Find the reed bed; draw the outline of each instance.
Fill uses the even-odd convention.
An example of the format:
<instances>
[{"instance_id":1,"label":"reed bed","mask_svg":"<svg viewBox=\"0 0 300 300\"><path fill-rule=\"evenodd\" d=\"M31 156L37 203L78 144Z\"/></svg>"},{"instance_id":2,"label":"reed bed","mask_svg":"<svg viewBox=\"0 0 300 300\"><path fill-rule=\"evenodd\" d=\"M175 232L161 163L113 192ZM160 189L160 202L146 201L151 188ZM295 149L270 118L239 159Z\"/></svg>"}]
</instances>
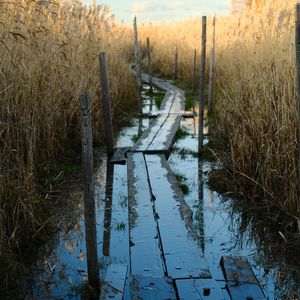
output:
<instances>
[{"instance_id":1,"label":"reed bed","mask_svg":"<svg viewBox=\"0 0 300 300\"><path fill-rule=\"evenodd\" d=\"M0 257L17 248L22 249L22 244L31 239L44 225L45 217L49 217L49 198L39 188L39 184L46 179L40 176L68 148L80 143L79 97L82 92L89 92L93 100L94 134L95 140L103 140L102 117L100 93L101 89L98 72L98 56L101 50L107 51L109 62L109 72L114 120L121 120L125 109L136 108L134 77L130 71L128 65L132 55L130 48L131 42L131 33L123 26L116 24L113 16L106 5L85 6L79 2L19 0L2 2L0 12L0 182Z\"/></svg>"},{"instance_id":2,"label":"reed bed","mask_svg":"<svg viewBox=\"0 0 300 300\"><path fill-rule=\"evenodd\" d=\"M216 52L216 74L215 133L224 142L229 154L229 159L223 160L227 168L244 181L246 187L254 184L256 188L248 190L252 197L271 206L275 205L288 214L296 216L299 209L297 185L298 180L297 167L297 115L295 85L295 65L294 34L295 20L294 16L296 0L259 1L260 6L250 5L242 11L225 16L217 16L216 37L217 41ZM179 47L179 79L191 87L192 79L193 49L198 49L198 65L201 46L201 19L193 19L182 22L176 22L156 24L144 24L140 26L141 36L144 42L148 35L152 41L154 70L164 76L171 78L174 58L175 47ZM208 55L207 64L209 64L212 28L212 17L208 17Z\"/></svg>"}]
</instances>

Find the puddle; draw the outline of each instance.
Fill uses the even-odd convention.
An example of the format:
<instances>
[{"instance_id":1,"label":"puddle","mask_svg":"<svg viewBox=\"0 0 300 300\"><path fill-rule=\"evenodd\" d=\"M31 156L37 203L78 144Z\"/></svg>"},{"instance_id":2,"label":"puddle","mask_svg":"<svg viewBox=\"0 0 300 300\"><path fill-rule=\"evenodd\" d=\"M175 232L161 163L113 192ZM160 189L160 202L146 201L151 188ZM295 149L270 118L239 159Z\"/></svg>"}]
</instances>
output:
<instances>
[{"instance_id":1,"label":"puddle","mask_svg":"<svg viewBox=\"0 0 300 300\"><path fill-rule=\"evenodd\" d=\"M175 149L186 149L187 153L176 151L170 155L169 162L175 174L181 175L188 190L184 199L193 211L193 222L201 238L201 247L212 275L216 279L221 278L219 263L222 255L243 255L247 256L257 277L264 289L269 299L299 299L300 291L300 259L294 249L286 248L284 243L280 243L280 238L273 240L268 235L267 224L263 224L266 228L263 234L250 222L245 222L250 213L232 204L232 200L224 197L208 189L206 181L207 174L216 164L206 161L199 163L193 152L197 151L197 130L198 126L193 119L186 118L182 120L181 127L186 129L189 134L175 143ZM28 299L81 299L80 291L87 277L83 212L81 190L73 191L70 201L74 201L74 210L69 212L69 216L62 224L60 233L55 241L50 241L53 248L50 255L38 261L34 269L32 278L26 282ZM104 155L99 161L96 174L96 199L98 254L101 259L101 272L102 276L109 265L114 262L129 264L129 246L127 172L127 166L118 165L112 166L108 164ZM150 124L150 118L141 120L132 120L132 125L120 131L117 141L117 147L123 147L132 146L138 137ZM143 113L157 110L156 105L146 98ZM125 299L129 299L128 284Z\"/></svg>"}]
</instances>

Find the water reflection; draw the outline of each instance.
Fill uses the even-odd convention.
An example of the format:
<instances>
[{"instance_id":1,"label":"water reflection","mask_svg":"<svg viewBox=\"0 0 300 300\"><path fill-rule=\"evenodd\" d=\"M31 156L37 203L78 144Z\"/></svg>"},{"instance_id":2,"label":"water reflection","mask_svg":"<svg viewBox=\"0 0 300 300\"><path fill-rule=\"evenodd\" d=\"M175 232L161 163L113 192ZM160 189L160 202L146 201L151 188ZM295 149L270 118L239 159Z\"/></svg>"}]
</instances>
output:
<instances>
[{"instance_id":1,"label":"water reflection","mask_svg":"<svg viewBox=\"0 0 300 300\"><path fill-rule=\"evenodd\" d=\"M200 239L200 244L203 254L205 250L205 236L204 227L205 227L204 220L204 202L203 183L203 163L201 158L199 156L198 163L198 201L199 199L198 208L196 215L197 225L196 225Z\"/></svg>"},{"instance_id":2,"label":"water reflection","mask_svg":"<svg viewBox=\"0 0 300 300\"><path fill-rule=\"evenodd\" d=\"M105 197L105 208L104 221L103 242L103 255L105 256L109 256L110 254L110 241L111 233L112 211L113 189L114 167L114 165L108 162L107 163L106 176Z\"/></svg>"}]
</instances>

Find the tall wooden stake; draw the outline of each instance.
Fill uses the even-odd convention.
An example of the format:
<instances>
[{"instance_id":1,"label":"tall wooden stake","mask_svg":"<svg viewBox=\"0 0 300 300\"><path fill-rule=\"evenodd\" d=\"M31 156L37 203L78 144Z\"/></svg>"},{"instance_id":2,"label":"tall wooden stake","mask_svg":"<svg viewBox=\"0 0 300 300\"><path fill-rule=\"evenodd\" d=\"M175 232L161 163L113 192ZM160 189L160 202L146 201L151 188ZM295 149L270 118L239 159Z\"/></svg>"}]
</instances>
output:
<instances>
[{"instance_id":1,"label":"tall wooden stake","mask_svg":"<svg viewBox=\"0 0 300 300\"><path fill-rule=\"evenodd\" d=\"M83 94L80 98L81 112L82 146L82 160L83 170L84 192L84 205L85 227L87 258L88 280L90 285L99 291L100 287L97 248L96 223L94 191L93 166L93 143L92 128L91 105L91 100L88 94Z\"/></svg>"},{"instance_id":2,"label":"tall wooden stake","mask_svg":"<svg viewBox=\"0 0 300 300\"><path fill-rule=\"evenodd\" d=\"M193 66L192 83L192 88L194 95L196 91L196 80L197 64L197 51L198 50L194 49ZM195 116L195 99L193 96L193 101L192 103L193 107L193 112Z\"/></svg>"},{"instance_id":3,"label":"tall wooden stake","mask_svg":"<svg viewBox=\"0 0 300 300\"><path fill-rule=\"evenodd\" d=\"M142 86L141 65L140 60L140 54L138 38L137 21L137 19L135 15L133 25L134 33L134 37L135 53L136 73L137 94L138 98L138 104L139 112L142 113L142 98L141 94Z\"/></svg>"},{"instance_id":4,"label":"tall wooden stake","mask_svg":"<svg viewBox=\"0 0 300 300\"><path fill-rule=\"evenodd\" d=\"M177 75L178 59L178 48L176 47L175 49L174 62L173 78L175 80L177 80Z\"/></svg>"},{"instance_id":5,"label":"tall wooden stake","mask_svg":"<svg viewBox=\"0 0 300 300\"><path fill-rule=\"evenodd\" d=\"M198 143L198 151L200 154L203 150L203 143L204 135L203 131L204 127L204 104L205 98L204 100L205 94L205 80L206 58L206 16L202 16L202 46L201 55L200 76L200 89L199 98L200 102L199 109L199 122Z\"/></svg>"},{"instance_id":6,"label":"tall wooden stake","mask_svg":"<svg viewBox=\"0 0 300 300\"><path fill-rule=\"evenodd\" d=\"M197 51L198 50L194 49L193 65L192 83L192 87L194 94L196 90L196 72L197 68L196 70L197 66Z\"/></svg>"},{"instance_id":7,"label":"tall wooden stake","mask_svg":"<svg viewBox=\"0 0 300 300\"><path fill-rule=\"evenodd\" d=\"M147 48L148 64L148 68L149 80L150 92L152 95L153 91L153 83L152 66L152 59L151 54L150 39L151 38L147 37Z\"/></svg>"},{"instance_id":8,"label":"tall wooden stake","mask_svg":"<svg viewBox=\"0 0 300 300\"><path fill-rule=\"evenodd\" d=\"M212 44L210 56L210 66L209 83L208 102L208 109L209 113L211 113L213 108L213 102L214 90L215 72L215 32L216 18L214 15L213 21L213 25Z\"/></svg>"},{"instance_id":9,"label":"tall wooden stake","mask_svg":"<svg viewBox=\"0 0 300 300\"><path fill-rule=\"evenodd\" d=\"M105 126L106 141L107 147L107 152L110 157L114 154L114 147L113 130L111 112L110 98L107 68L106 52L101 52L99 58L100 71L100 75L102 90L102 98L103 114Z\"/></svg>"},{"instance_id":10,"label":"tall wooden stake","mask_svg":"<svg viewBox=\"0 0 300 300\"><path fill-rule=\"evenodd\" d=\"M297 211L298 219L298 229L300 233L300 4L299 2L296 6L296 28L295 32L296 34L295 38L296 52L296 69L297 73L296 80L297 98L298 120L298 194L298 198L299 196L297 208L298 212Z\"/></svg>"}]
</instances>

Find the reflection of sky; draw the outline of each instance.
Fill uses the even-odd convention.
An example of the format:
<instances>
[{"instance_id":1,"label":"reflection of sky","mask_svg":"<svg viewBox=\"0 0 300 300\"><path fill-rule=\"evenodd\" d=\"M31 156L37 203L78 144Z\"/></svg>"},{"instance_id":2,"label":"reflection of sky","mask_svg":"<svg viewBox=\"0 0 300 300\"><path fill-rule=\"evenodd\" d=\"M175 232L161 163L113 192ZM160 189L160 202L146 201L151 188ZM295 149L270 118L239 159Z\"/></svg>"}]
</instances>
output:
<instances>
[{"instance_id":1,"label":"reflection of sky","mask_svg":"<svg viewBox=\"0 0 300 300\"><path fill-rule=\"evenodd\" d=\"M160 0L143 1L131 0L105 0L107 1L96 0L97 3L107 3L110 7L113 13L119 21L130 22L132 15L136 14L140 21L149 21L153 22L160 21L178 20L192 17L198 17L204 14L208 15L216 13L221 14L228 13L230 6L230 0L188 0L182 1ZM93 0L83 0L84 3L89 3Z\"/></svg>"}]
</instances>

